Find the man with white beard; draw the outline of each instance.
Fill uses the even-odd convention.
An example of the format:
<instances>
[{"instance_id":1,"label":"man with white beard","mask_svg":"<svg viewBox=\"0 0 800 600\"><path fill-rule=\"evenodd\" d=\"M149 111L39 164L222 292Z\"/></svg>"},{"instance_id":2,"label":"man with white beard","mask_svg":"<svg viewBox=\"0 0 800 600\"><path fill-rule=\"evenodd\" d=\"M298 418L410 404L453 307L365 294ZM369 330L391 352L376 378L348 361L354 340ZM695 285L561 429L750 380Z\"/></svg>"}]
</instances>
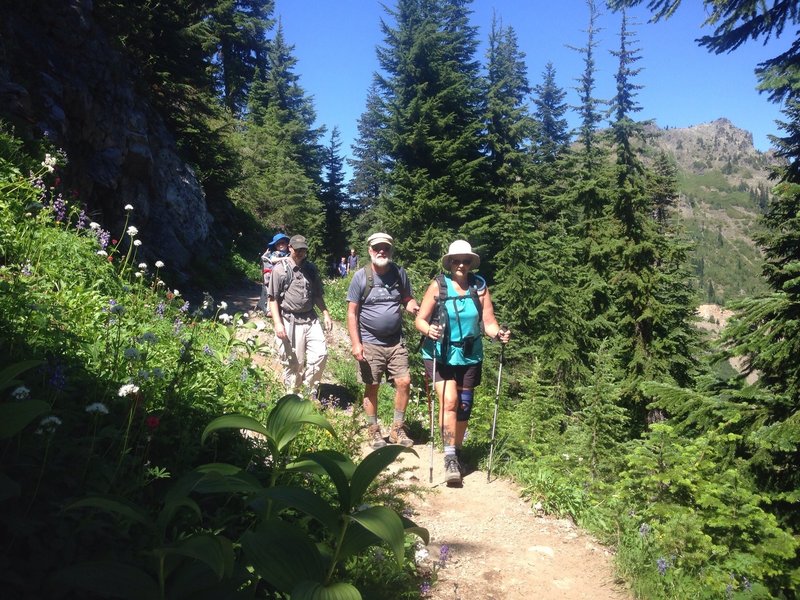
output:
<instances>
[{"instance_id":1,"label":"man with white beard","mask_svg":"<svg viewBox=\"0 0 800 600\"><path fill-rule=\"evenodd\" d=\"M373 449L386 446L377 415L377 401L379 384L384 374L395 386L395 401L393 422L389 432L389 442L412 447L413 441L408 437L405 422L405 414L410 392L410 375L408 353L402 334L403 309L414 316L420 308L412 295L411 285L405 270L392 262L393 238L386 233L374 233L367 240L370 263L355 273L348 288L348 330L351 342L351 352L358 362L358 375L365 388L363 404L367 418L370 445Z\"/></svg>"}]
</instances>

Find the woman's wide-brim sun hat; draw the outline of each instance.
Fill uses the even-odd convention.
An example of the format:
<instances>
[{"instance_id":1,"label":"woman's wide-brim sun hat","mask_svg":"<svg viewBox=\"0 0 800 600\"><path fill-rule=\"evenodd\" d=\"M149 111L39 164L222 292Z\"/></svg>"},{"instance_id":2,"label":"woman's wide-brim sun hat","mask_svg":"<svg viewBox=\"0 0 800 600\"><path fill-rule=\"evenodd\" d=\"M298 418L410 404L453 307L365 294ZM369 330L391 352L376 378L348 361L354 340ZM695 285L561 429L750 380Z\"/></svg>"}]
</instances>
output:
<instances>
[{"instance_id":1,"label":"woman's wide-brim sun hat","mask_svg":"<svg viewBox=\"0 0 800 600\"><path fill-rule=\"evenodd\" d=\"M472 259L471 266L473 268L477 268L480 264L480 258L478 254L474 253L469 243L464 240L456 240L450 244L447 254L444 255L442 259L442 265L445 270L449 270L450 266L450 260L457 256L468 256Z\"/></svg>"}]
</instances>

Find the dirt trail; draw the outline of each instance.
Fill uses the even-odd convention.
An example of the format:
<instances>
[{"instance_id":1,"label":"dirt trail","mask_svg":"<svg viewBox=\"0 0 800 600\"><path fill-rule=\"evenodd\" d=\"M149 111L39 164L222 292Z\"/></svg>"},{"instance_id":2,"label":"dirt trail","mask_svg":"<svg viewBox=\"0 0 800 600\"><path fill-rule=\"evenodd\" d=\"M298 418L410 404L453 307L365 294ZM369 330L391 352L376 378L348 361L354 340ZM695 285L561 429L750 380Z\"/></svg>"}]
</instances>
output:
<instances>
[{"instance_id":1,"label":"dirt trail","mask_svg":"<svg viewBox=\"0 0 800 600\"><path fill-rule=\"evenodd\" d=\"M423 497L412 500L413 521L429 530L431 539L421 566L433 569L435 563L437 582L426 597L435 600L526 600L533 598L544 600L625 600L633 597L614 578L612 552L576 527L572 522L539 514L521 497L517 485L502 478L487 483L487 472L474 471L465 475L462 488L447 487L444 483L443 455L437 451L433 455L433 482L429 484L430 446L418 444L414 446L418 456L405 452L391 468L408 468L403 477L430 490ZM217 301L226 300L229 313L252 311L259 297L260 290L258 284L246 283L237 289L216 295ZM443 566L437 566L443 545L449 557ZM337 323L335 328L336 338L341 344L344 331ZM270 335L271 328L269 322L263 334Z\"/></svg>"}]
</instances>

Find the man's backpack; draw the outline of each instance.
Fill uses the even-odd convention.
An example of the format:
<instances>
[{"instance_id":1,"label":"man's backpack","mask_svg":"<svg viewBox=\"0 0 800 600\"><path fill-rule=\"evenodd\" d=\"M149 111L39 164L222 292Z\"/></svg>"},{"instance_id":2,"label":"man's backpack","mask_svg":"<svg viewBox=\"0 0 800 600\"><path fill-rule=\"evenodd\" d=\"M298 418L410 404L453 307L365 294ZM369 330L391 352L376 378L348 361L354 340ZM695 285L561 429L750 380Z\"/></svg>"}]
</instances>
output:
<instances>
[{"instance_id":1,"label":"man's backpack","mask_svg":"<svg viewBox=\"0 0 800 600\"><path fill-rule=\"evenodd\" d=\"M367 263L363 268L366 278L366 283L362 292L359 303L359 308L362 306L374 287L374 273L371 263ZM401 286L401 281L400 274L398 266L393 262L389 262L390 269L394 270L396 286Z\"/></svg>"},{"instance_id":2,"label":"man's backpack","mask_svg":"<svg viewBox=\"0 0 800 600\"><path fill-rule=\"evenodd\" d=\"M288 268L288 257L285 257L273 266L273 276L279 274L282 278L278 303L282 304L283 299L291 284L293 277ZM317 266L306 260L301 264L300 269L310 281L317 278L318 274ZM276 272L276 268L279 264L282 266L281 273Z\"/></svg>"}]
</instances>

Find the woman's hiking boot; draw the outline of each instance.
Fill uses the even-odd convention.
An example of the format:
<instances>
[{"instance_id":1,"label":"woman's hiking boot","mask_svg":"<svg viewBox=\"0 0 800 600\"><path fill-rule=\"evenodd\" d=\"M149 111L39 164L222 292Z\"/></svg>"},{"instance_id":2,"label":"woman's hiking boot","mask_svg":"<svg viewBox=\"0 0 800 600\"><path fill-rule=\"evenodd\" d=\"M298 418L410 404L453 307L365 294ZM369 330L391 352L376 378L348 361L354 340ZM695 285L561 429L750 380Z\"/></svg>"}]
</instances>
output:
<instances>
[{"instance_id":1,"label":"woman's hiking boot","mask_svg":"<svg viewBox=\"0 0 800 600\"><path fill-rule=\"evenodd\" d=\"M389 442L393 444L398 444L405 447L411 447L414 443L412 439L408 437L406 430L405 424L401 422L394 422L391 427L389 434Z\"/></svg>"},{"instance_id":2,"label":"woman's hiking boot","mask_svg":"<svg viewBox=\"0 0 800 600\"><path fill-rule=\"evenodd\" d=\"M376 449L381 448L386 446L387 444L383 436L380 425L381 424L375 423L369 425L368 430L368 435L371 448Z\"/></svg>"},{"instance_id":3,"label":"woman's hiking boot","mask_svg":"<svg viewBox=\"0 0 800 600\"><path fill-rule=\"evenodd\" d=\"M462 476L458 460L455 455L445 455L445 481L448 486L459 486L462 482Z\"/></svg>"}]
</instances>

